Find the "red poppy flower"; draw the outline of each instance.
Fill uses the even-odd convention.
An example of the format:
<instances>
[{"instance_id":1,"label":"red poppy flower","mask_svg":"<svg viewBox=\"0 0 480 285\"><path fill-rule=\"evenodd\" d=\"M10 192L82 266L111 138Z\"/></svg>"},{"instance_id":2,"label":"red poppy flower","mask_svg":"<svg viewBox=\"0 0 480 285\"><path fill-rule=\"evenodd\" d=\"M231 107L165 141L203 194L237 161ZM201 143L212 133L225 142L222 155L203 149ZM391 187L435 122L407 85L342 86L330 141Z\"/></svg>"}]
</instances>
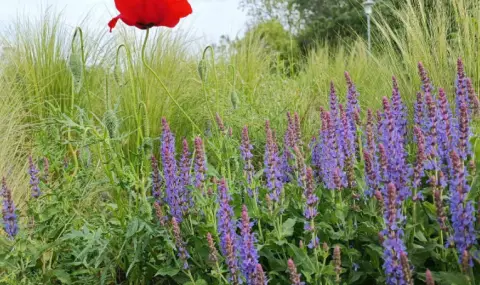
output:
<instances>
[{"instance_id":1,"label":"red poppy flower","mask_svg":"<svg viewBox=\"0 0 480 285\"><path fill-rule=\"evenodd\" d=\"M187 0L115 0L115 5L120 14L109 22L110 33L115 26L118 20L121 19L126 24L130 26L134 26L140 29L147 29L156 26L163 26L173 28L179 23L180 19L185 17L192 13L192 9Z\"/></svg>"}]
</instances>

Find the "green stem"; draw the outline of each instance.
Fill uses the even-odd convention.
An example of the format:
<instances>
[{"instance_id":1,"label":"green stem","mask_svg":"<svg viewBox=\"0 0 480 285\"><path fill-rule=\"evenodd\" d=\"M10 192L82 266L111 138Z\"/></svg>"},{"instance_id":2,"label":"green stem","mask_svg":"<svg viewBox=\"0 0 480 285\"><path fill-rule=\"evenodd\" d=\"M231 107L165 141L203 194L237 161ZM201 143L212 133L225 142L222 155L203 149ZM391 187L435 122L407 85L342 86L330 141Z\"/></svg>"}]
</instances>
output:
<instances>
[{"instance_id":1,"label":"green stem","mask_svg":"<svg viewBox=\"0 0 480 285\"><path fill-rule=\"evenodd\" d=\"M142 61L144 65L154 76L161 85L162 87L170 98L174 103L180 110L191 123L199 133L202 133L200 129L186 112L172 95L166 86L155 71L146 63L145 58L145 53L146 45L149 35L150 28L146 30L146 35L142 47L142 51L141 55Z\"/></svg>"}]
</instances>

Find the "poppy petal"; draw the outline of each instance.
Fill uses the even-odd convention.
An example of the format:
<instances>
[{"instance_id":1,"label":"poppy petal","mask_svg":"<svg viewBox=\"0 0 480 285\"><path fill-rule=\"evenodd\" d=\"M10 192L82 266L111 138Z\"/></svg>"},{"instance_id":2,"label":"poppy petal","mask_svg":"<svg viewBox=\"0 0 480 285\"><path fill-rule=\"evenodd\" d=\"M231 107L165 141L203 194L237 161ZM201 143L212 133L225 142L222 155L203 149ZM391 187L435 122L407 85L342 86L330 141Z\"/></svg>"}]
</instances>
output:
<instances>
[{"instance_id":1,"label":"poppy petal","mask_svg":"<svg viewBox=\"0 0 480 285\"><path fill-rule=\"evenodd\" d=\"M110 32L112 32L112 30L116 25L119 19L120 19L120 15L117 15L119 16L113 18L109 21L108 25L110 29Z\"/></svg>"}]
</instances>

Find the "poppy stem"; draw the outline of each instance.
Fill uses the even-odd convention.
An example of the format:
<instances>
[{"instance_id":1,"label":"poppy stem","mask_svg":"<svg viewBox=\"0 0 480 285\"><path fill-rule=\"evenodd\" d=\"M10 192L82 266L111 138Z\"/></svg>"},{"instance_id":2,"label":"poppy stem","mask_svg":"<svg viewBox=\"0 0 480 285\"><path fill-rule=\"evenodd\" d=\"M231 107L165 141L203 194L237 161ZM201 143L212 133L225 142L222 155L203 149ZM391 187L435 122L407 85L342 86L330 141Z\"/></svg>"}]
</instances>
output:
<instances>
[{"instance_id":1,"label":"poppy stem","mask_svg":"<svg viewBox=\"0 0 480 285\"><path fill-rule=\"evenodd\" d=\"M185 116L191 123L200 134L202 132L201 131L197 124L196 124L186 112L172 95L158 75L147 63L145 59L145 52L147 41L149 37L149 33L150 29L146 29L146 33L144 41L142 47L142 51L141 55L142 61L144 65L155 77L170 98L181 111Z\"/></svg>"}]
</instances>

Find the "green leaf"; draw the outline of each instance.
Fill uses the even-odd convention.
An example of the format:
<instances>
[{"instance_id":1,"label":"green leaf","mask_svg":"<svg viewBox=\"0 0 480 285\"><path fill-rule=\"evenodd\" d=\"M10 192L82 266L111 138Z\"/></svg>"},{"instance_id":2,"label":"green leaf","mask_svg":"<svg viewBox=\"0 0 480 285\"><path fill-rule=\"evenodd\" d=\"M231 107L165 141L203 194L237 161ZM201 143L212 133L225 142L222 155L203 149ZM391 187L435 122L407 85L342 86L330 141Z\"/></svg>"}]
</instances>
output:
<instances>
[{"instance_id":1,"label":"green leaf","mask_svg":"<svg viewBox=\"0 0 480 285\"><path fill-rule=\"evenodd\" d=\"M439 282L439 284L450 285L466 285L470 284L466 276L460 273L454 272L432 272L432 276L434 277L435 281Z\"/></svg>"},{"instance_id":2,"label":"green leaf","mask_svg":"<svg viewBox=\"0 0 480 285\"><path fill-rule=\"evenodd\" d=\"M163 267L165 268L160 268L155 275L156 276L160 275L163 276L174 276L179 273L180 270L178 268L170 267Z\"/></svg>"},{"instance_id":3,"label":"green leaf","mask_svg":"<svg viewBox=\"0 0 480 285\"><path fill-rule=\"evenodd\" d=\"M71 279L68 273L63 270L53 270L53 273L58 280L64 284L71 284Z\"/></svg>"},{"instance_id":4,"label":"green leaf","mask_svg":"<svg viewBox=\"0 0 480 285\"><path fill-rule=\"evenodd\" d=\"M417 238L419 241L423 242L427 242L427 240L423 233L422 232L417 230L414 235L416 239Z\"/></svg>"},{"instance_id":5,"label":"green leaf","mask_svg":"<svg viewBox=\"0 0 480 285\"><path fill-rule=\"evenodd\" d=\"M137 219L133 219L129 224L127 230L126 237L128 238L132 236L137 232L139 224Z\"/></svg>"},{"instance_id":6,"label":"green leaf","mask_svg":"<svg viewBox=\"0 0 480 285\"><path fill-rule=\"evenodd\" d=\"M290 218L284 222L282 226L282 233L284 237L287 237L292 235L294 230L295 222L296 224L296 219Z\"/></svg>"}]
</instances>

